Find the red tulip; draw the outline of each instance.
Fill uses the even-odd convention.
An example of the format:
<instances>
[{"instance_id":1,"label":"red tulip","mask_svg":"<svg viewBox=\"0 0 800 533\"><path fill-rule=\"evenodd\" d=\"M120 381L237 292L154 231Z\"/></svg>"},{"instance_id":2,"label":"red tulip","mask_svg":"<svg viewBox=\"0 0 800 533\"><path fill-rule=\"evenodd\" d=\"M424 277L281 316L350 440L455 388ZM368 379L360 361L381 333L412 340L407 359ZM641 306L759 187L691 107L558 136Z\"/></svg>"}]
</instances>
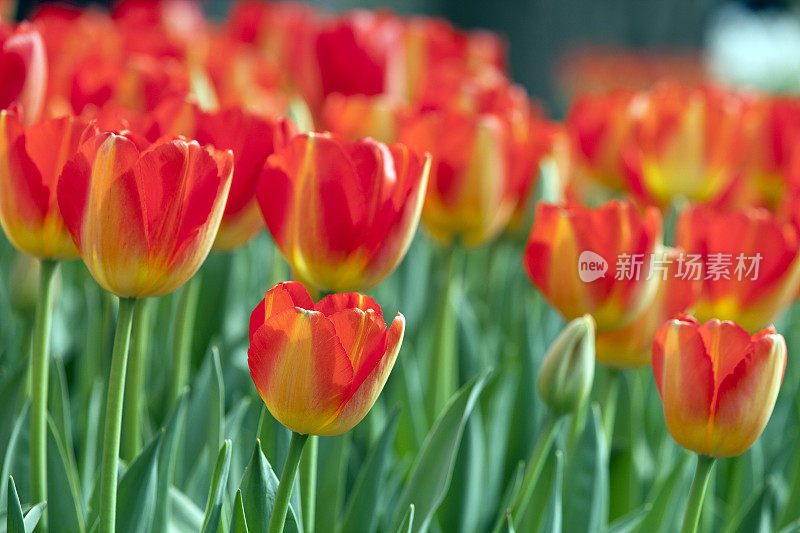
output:
<instances>
[{"instance_id":1,"label":"red tulip","mask_svg":"<svg viewBox=\"0 0 800 533\"><path fill-rule=\"evenodd\" d=\"M795 224L782 222L767 210L754 208L725 212L706 206L696 206L685 210L680 214L676 227L676 243L689 254L696 254L704 267L702 272L703 290L694 312L701 321L717 318L735 321L748 331L757 331L767 325L795 299L800 282L800 235Z\"/></svg>"},{"instance_id":2,"label":"red tulip","mask_svg":"<svg viewBox=\"0 0 800 533\"><path fill-rule=\"evenodd\" d=\"M599 332L620 328L632 322L652 302L659 278L647 276L652 255L659 249L661 237L661 216L655 208L649 208L642 214L631 203L612 201L594 209L578 204L563 206L541 203L537 207L534 223L525 252L524 263L530 278L548 301L568 320L587 314L594 316Z\"/></svg>"},{"instance_id":3,"label":"red tulip","mask_svg":"<svg viewBox=\"0 0 800 533\"><path fill-rule=\"evenodd\" d=\"M258 191L258 200L268 229L298 278L322 290L337 291L372 288L391 273L404 256L417 229L429 168L429 159L420 157L401 144L385 145L371 139L348 143L329 135L313 133L295 136L285 147L269 157Z\"/></svg>"},{"instance_id":4,"label":"red tulip","mask_svg":"<svg viewBox=\"0 0 800 533\"><path fill-rule=\"evenodd\" d=\"M29 125L36 121L42 110L46 90L47 70L45 50L41 36L35 27L28 23L21 23L15 28L8 28L0 20L0 81L0 110L15 104L21 105L24 124Z\"/></svg>"},{"instance_id":5,"label":"red tulip","mask_svg":"<svg viewBox=\"0 0 800 533\"><path fill-rule=\"evenodd\" d=\"M221 220L232 178L233 156L231 152L219 152L182 139L164 139L142 149L128 136L104 132L84 143L76 156L65 165L58 187L58 201L67 227L90 272L103 288L121 297L144 297L165 295L182 286L198 270L211 248Z\"/></svg>"},{"instance_id":6,"label":"red tulip","mask_svg":"<svg viewBox=\"0 0 800 533\"><path fill-rule=\"evenodd\" d=\"M334 294L314 303L301 283L291 282L278 284L271 288L251 315L248 360L251 376L261 397L272 415L287 428L300 434L338 435L351 429L362 420L377 399L393 367L403 339L405 318L398 312L388 331L380 308L372 298L356 293Z\"/></svg>"},{"instance_id":7,"label":"red tulip","mask_svg":"<svg viewBox=\"0 0 800 533\"><path fill-rule=\"evenodd\" d=\"M75 117L43 120L24 129L16 114L0 110L0 221L9 240L20 250L43 259L71 259L79 255L65 226L57 203L56 190L59 176L66 161L73 156L84 141L97 133L96 128Z\"/></svg>"},{"instance_id":8,"label":"red tulip","mask_svg":"<svg viewBox=\"0 0 800 533\"><path fill-rule=\"evenodd\" d=\"M756 441L770 418L784 374L786 362L786 347L784 338L771 327L751 336L734 322L713 319L702 325L690 316L667 321L658 331L653 348L653 369L657 386L662 400L667 428L678 444L697 453L714 457L729 457L742 454Z\"/></svg>"}]
</instances>

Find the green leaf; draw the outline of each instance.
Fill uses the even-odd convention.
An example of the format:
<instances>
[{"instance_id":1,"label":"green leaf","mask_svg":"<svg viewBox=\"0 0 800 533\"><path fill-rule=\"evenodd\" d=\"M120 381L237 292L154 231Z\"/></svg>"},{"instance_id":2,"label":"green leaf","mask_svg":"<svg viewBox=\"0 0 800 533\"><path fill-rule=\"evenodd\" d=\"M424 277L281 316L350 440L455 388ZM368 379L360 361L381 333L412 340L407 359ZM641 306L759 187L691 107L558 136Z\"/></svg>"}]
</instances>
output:
<instances>
[{"instance_id":1,"label":"green leaf","mask_svg":"<svg viewBox=\"0 0 800 533\"><path fill-rule=\"evenodd\" d=\"M669 475L654 487L651 495L647 499L651 504L650 509L635 531L642 533L651 533L661 531L665 531L669 524L669 517L680 517L683 511L677 504L679 488L687 477L690 455L685 453L675 465Z\"/></svg>"},{"instance_id":2,"label":"green leaf","mask_svg":"<svg viewBox=\"0 0 800 533\"><path fill-rule=\"evenodd\" d=\"M564 532L585 532L589 533L601 531L607 525L609 500L609 484L608 473L609 453L599 408L595 403L592 408L583 432L568 456L564 476Z\"/></svg>"},{"instance_id":3,"label":"green leaf","mask_svg":"<svg viewBox=\"0 0 800 533\"><path fill-rule=\"evenodd\" d=\"M186 419L186 414L188 407L188 393L184 392L173 409L165 424L161 445L158 454L158 471L156 485L156 504L153 521L153 531L163 531L167 529L167 524L171 523L171 504L173 500L169 497L169 490L175 476L175 468Z\"/></svg>"},{"instance_id":4,"label":"green leaf","mask_svg":"<svg viewBox=\"0 0 800 533\"><path fill-rule=\"evenodd\" d=\"M642 522L651 510L652 505L648 503L644 505L639 509L619 518L610 524L606 530L606 533L629 533L635 530Z\"/></svg>"},{"instance_id":5,"label":"green leaf","mask_svg":"<svg viewBox=\"0 0 800 533\"><path fill-rule=\"evenodd\" d=\"M209 394L208 398L209 404L208 417L207 421L208 427L207 445L210 461L210 473L215 467L214 452L220 450L223 440L225 412L225 392L218 347L214 346L211 349L211 369L209 385Z\"/></svg>"},{"instance_id":6,"label":"green leaf","mask_svg":"<svg viewBox=\"0 0 800 533\"><path fill-rule=\"evenodd\" d=\"M79 457L79 466L81 489L84 499L84 505L88 504L87 498L91 497L96 470L99 459L99 435L101 430L102 418L101 414L102 408L104 385L102 379L97 379L91 389L86 409L85 426L83 434L83 445Z\"/></svg>"},{"instance_id":7,"label":"green leaf","mask_svg":"<svg viewBox=\"0 0 800 533\"><path fill-rule=\"evenodd\" d=\"M12 429L3 458L2 469L0 472L0 479L5 479L9 478L11 469L19 439L23 425L26 420L30 406L30 400L28 400L14 422ZM7 484L0 484L0 502L4 501L6 497Z\"/></svg>"},{"instance_id":8,"label":"green leaf","mask_svg":"<svg viewBox=\"0 0 800 533\"><path fill-rule=\"evenodd\" d=\"M204 516L203 512L186 494L171 486L169 490L170 506L171 510L170 519L168 530L172 533L197 533L201 529Z\"/></svg>"},{"instance_id":9,"label":"green leaf","mask_svg":"<svg viewBox=\"0 0 800 533\"><path fill-rule=\"evenodd\" d=\"M398 533L412 533L413 523L414 525L415 508L414 504L410 504L408 508L404 514L400 523L396 531Z\"/></svg>"},{"instance_id":10,"label":"green leaf","mask_svg":"<svg viewBox=\"0 0 800 533\"><path fill-rule=\"evenodd\" d=\"M119 484L117 499L116 530L120 533L148 531L152 527L156 505L156 493L158 473L158 458L165 431L161 430L140 454L136 457L122 477Z\"/></svg>"},{"instance_id":11,"label":"green leaf","mask_svg":"<svg viewBox=\"0 0 800 533\"><path fill-rule=\"evenodd\" d=\"M58 434L62 436L64 442L70 443L73 441L72 434L72 426L69 405L69 394L66 377L62 363L59 358L50 357L50 389L48 395L48 411L52 417L58 431ZM66 450L71 455L73 454L71 447Z\"/></svg>"},{"instance_id":12,"label":"green leaf","mask_svg":"<svg viewBox=\"0 0 800 533\"><path fill-rule=\"evenodd\" d=\"M246 517L248 530L258 532L267 530L279 482L271 466L261 451L260 440L257 439L251 460L245 471L240 484L243 507ZM290 504L287 514L284 530L287 533L302 531L300 516L295 511L294 506Z\"/></svg>"},{"instance_id":13,"label":"green leaf","mask_svg":"<svg viewBox=\"0 0 800 533\"><path fill-rule=\"evenodd\" d=\"M7 504L6 529L7 533L25 533L24 517L14 481L13 477L9 476L7 484Z\"/></svg>"},{"instance_id":14,"label":"green leaf","mask_svg":"<svg viewBox=\"0 0 800 533\"><path fill-rule=\"evenodd\" d=\"M350 443L354 433L348 432L342 435L331 437L319 437L318 473L316 495L315 523L317 530L333 529L339 524L345 500L345 486L348 462L350 455Z\"/></svg>"},{"instance_id":15,"label":"green leaf","mask_svg":"<svg viewBox=\"0 0 800 533\"><path fill-rule=\"evenodd\" d=\"M564 458L563 453L558 449L555 453L555 474L549 500L545 514L545 519L542 531L550 533L559 533L562 529L563 518L562 501L562 489L564 473Z\"/></svg>"},{"instance_id":16,"label":"green leaf","mask_svg":"<svg viewBox=\"0 0 800 533\"><path fill-rule=\"evenodd\" d=\"M241 490L237 490L234 503L232 523L231 522L230 533L249 533L247 525L245 513L243 505Z\"/></svg>"},{"instance_id":17,"label":"green leaf","mask_svg":"<svg viewBox=\"0 0 800 533\"><path fill-rule=\"evenodd\" d=\"M42 516L46 507L46 502L40 502L29 509L27 513L25 514L24 523L26 533L31 533L34 531Z\"/></svg>"},{"instance_id":18,"label":"green leaf","mask_svg":"<svg viewBox=\"0 0 800 533\"><path fill-rule=\"evenodd\" d=\"M0 420L5 421L9 421L14 419L18 407L21 403L21 398L27 382L26 376L28 368L27 359L24 359L8 374L4 376L5 380L0 386ZM0 445L5 444L8 440L11 429L7 424L0 424Z\"/></svg>"},{"instance_id":19,"label":"green leaf","mask_svg":"<svg viewBox=\"0 0 800 533\"><path fill-rule=\"evenodd\" d=\"M208 533L216 532L219 526L224 494L229 474L231 457L231 440L225 440L221 448L219 453L211 482L210 489L203 524L202 533Z\"/></svg>"},{"instance_id":20,"label":"green leaf","mask_svg":"<svg viewBox=\"0 0 800 533\"><path fill-rule=\"evenodd\" d=\"M448 490L452 473L465 425L487 380L490 371L485 371L474 378L451 397L426 438L412 468L410 475L397 504L393 529L397 529L402 520L404 510L413 504L420 517L414 525L414 531L425 531Z\"/></svg>"},{"instance_id":21,"label":"green leaf","mask_svg":"<svg viewBox=\"0 0 800 533\"><path fill-rule=\"evenodd\" d=\"M350 533L356 533L360 532L369 533L373 532L377 526L378 515L375 511L378 507L378 498L382 493L382 489L390 456L398 425L398 411L395 411L387 423L378 441L371 449L359 472L358 476L349 498L340 531Z\"/></svg>"},{"instance_id":22,"label":"green leaf","mask_svg":"<svg viewBox=\"0 0 800 533\"><path fill-rule=\"evenodd\" d=\"M61 530L73 532L83 532L86 528L76 466L72 461L71 454L67 454L65 446L57 433L57 429L52 419L48 417L47 468L48 520L48 524L58 524Z\"/></svg>"}]
</instances>

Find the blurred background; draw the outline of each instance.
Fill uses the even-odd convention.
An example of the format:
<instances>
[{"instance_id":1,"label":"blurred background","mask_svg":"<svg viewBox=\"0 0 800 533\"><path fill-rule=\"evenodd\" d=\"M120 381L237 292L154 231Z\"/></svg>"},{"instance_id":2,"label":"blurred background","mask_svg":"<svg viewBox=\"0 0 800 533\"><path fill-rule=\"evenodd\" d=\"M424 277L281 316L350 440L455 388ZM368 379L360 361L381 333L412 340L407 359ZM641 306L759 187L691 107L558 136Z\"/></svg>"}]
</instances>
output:
<instances>
[{"instance_id":1,"label":"blurred background","mask_svg":"<svg viewBox=\"0 0 800 533\"><path fill-rule=\"evenodd\" d=\"M741 1L729 0L565 0L404 0L316 0L309 2L331 11L381 7L399 12L442 16L464 28L485 28L502 34L509 45L510 67L514 80L526 87L531 94L546 103L553 118L562 118L568 100L574 90L604 89L613 84L647 85L653 76L672 76L692 81L707 76L737 85L779 92L796 92L800 87L800 10L795 2L776 0ZM205 10L211 17L221 18L228 10L229 0L205 0ZM18 17L23 18L35 8L37 0L21 0ZM658 72L647 72L656 63L660 64Z\"/></svg>"}]
</instances>

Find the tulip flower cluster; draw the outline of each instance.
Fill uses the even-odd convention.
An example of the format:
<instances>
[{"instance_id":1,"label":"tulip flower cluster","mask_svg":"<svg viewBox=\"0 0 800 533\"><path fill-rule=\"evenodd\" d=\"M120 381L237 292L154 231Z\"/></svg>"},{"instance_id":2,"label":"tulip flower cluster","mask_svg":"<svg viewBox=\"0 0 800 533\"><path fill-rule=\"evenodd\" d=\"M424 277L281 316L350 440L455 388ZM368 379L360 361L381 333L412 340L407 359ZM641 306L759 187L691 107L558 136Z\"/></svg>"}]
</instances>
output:
<instances>
[{"instance_id":1,"label":"tulip flower cluster","mask_svg":"<svg viewBox=\"0 0 800 533\"><path fill-rule=\"evenodd\" d=\"M123 0L108 11L45 4L16 26L0 21L0 225L15 254L14 279L27 280L31 255L40 277L37 307L23 341L22 372L9 372L11 385L30 382L29 416L9 384L0 390L19 423L0 429L4 468L25 464L32 507L24 517L14 482L8 483L8 531L28 530L35 521L52 530L180 530L169 513L185 515L186 530L279 532L293 521L296 530L423 530L546 529L542 516L561 524L561 498L585 493L586 456L601 487L589 502L568 503L567 529L579 531L586 513L594 531L610 529L608 513L627 506L608 494L609 449L627 443L622 462L651 437L638 428L615 427L618 390L627 390L627 423L645 426L646 388L653 376L663 406L656 421L678 444L700 455L683 528L696 528L713 459L743 455L765 430L778 400L789 350L774 326L800 293L800 98L747 93L707 83L693 56L652 58L660 67L623 76L628 86L605 90L605 77L574 98L562 125L508 76L505 41L491 32L459 30L443 20L362 9L333 15L304 4L242 0L222 22L212 22L191 0ZM65 327L51 357L51 324L69 312L87 322L88 353L75 355L78 334ZM11 460L22 425L29 424L29 459ZM642 475L642 482L668 479L658 493L676 491L681 464L674 475ZM63 266L68 302L56 302L57 274ZM404 307L387 326L379 301ZM76 441L82 446L80 489L72 457ZM226 489L232 470L243 480L235 498ZM485 373L472 378L480 365L499 368L489 387ZM677 65L682 81L652 81ZM647 526L662 520L649 510L666 507L644 502ZM258 436L251 464L244 466L239 443L250 449ZM69 417L78 412L82 434L74 440ZM272 461L286 461L276 480L261 446ZM517 290L526 272L538 293ZM796 480L790 502L800 501L800 461ZM635 471L632 458L613 472ZM390 415L389 401L401 403L400 415ZM318 474L328 494L315 496ZM207 496L205 514L191 507ZM110 362L104 351L115 327ZM430 240L415 239L420 222ZM538 485L552 478L552 496ZM531 393L537 368L539 398ZM519 235L531 227L524 250Z\"/></svg>"}]
</instances>

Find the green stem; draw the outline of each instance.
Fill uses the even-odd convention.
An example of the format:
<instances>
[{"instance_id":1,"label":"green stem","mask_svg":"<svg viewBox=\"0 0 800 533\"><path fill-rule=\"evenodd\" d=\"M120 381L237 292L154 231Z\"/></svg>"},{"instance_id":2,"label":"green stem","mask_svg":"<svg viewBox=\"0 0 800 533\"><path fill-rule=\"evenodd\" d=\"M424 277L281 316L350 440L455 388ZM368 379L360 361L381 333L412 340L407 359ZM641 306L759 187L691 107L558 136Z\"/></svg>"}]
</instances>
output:
<instances>
[{"instance_id":1,"label":"green stem","mask_svg":"<svg viewBox=\"0 0 800 533\"><path fill-rule=\"evenodd\" d=\"M688 503L682 527L682 533L696 533L699 519L706 490L715 459L711 457L703 455L698 455L698 460L694 478L691 486Z\"/></svg>"},{"instance_id":2,"label":"green stem","mask_svg":"<svg viewBox=\"0 0 800 533\"><path fill-rule=\"evenodd\" d=\"M174 341L174 356L172 377L169 388L168 405L173 406L182 394L188 382L192 344L201 280L199 272L183 287L179 302Z\"/></svg>"},{"instance_id":3,"label":"green stem","mask_svg":"<svg viewBox=\"0 0 800 533\"><path fill-rule=\"evenodd\" d=\"M438 317L431 374L433 381L433 390L430 396L431 400L429 407L429 420L435 420L438 414L458 387L458 373L457 318L453 301L455 290L460 283L461 272L459 266L457 245L453 245L445 252L445 256L442 262L443 288L441 299L441 306Z\"/></svg>"},{"instance_id":4,"label":"green stem","mask_svg":"<svg viewBox=\"0 0 800 533\"><path fill-rule=\"evenodd\" d=\"M291 494L304 446L309 436L293 432L288 452L282 473L271 516L268 528L268 533L280 533L283 531Z\"/></svg>"},{"instance_id":5,"label":"green stem","mask_svg":"<svg viewBox=\"0 0 800 533\"><path fill-rule=\"evenodd\" d=\"M519 491L510 508L515 525L518 525L522 517L522 513L530 500L536 487L536 485L557 432L559 419L551 414L548 414L542 431L529 461L527 465Z\"/></svg>"},{"instance_id":6,"label":"green stem","mask_svg":"<svg viewBox=\"0 0 800 533\"><path fill-rule=\"evenodd\" d=\"M314 533L315 519L317 475L318 461L318 436L312 434L308 439L307 444L304 448L299 468L300 474L301 505L303 520L303 528L306 533Z\"/></svg>"},{"instance_id":7,"label":"green stem","mask_svg":"<svg viewBox=\"0 0 800 533\"><path fill-rule=\"evenodd\" d=\"M50 260L41 260L39 299L37 304L32 343L31 368L31 447L32 496L35 503L47 500L47 452L46 448L47 436L47 411L49 368L49 350L54 294L53 286L58 266L57 262Z\"/></svg>"},{"instance_id":8,"label":"green stem","mask_svg":"<svg viewBox=\"0 0 800 533\"><path fill-rule=\"evenodd\" d=\"M609 374L602 405L602 410L603 426L609 448L613 446L614 427L620 386L623 378L622 371L611 369Z\"/></svg>"},{"instance_id":9,"label":"green stem","mask_svg":"<svg viewBox=\"0 0 800 533\"><path fill-rule=\"evenodd\" d=\"M133 320L137 300L132 298L120 298L109 380L103 443L103 451L101 469L99 533L113 533L115 529L118 460L120 443L123 401L127 362Z\"/></svg>"},{"instance_id":10,"label":"green stem","mask_svg":"<svg viewBox=\"0 0 800 533\"><path fill-rule=\"evenodd\" d=\"M132 327L129 367L125 397L122 438L121 457L129 462L135 458L142 448L143 442L142 424L145 405L144 385L145 381L150 337L151 323L150 319L155 302L150 299L145 299L140 302Z\"/></svg>"}]
</instances>

